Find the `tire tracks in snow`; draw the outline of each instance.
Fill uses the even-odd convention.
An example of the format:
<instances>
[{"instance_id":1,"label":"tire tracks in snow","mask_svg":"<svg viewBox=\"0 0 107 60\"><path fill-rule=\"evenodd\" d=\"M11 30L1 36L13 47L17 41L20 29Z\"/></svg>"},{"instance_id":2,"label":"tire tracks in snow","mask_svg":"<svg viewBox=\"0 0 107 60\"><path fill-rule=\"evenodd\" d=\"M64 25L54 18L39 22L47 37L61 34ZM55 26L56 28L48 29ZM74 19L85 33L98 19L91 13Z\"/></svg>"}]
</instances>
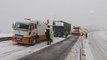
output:
<instances>
[{"instance_id":1,"label":"tire tracks in snow","mask_svg":"<svg viewBox=\"0 0 107 60\"><path fill-rule=\"evenodd\" d=\"M5 52L1 54L0 53L0 58L10 55L13 53L24 50L26 48L20 48L18 49L13 50L6 52Z\"/></svg>"},{"instance_id":2,"label":"tire tracks in snow","mask_svg":"<svg viewBox=\"0 0 107 60\"><path fill-rule=\"evenodd\" d=\"M2 58L12 54L16 52L18 52L23 50L29 47L24 46L16 45L11 42L13 41L2 41L4 42L0 42L0 58Z\"/></svg>"}]
</instances>

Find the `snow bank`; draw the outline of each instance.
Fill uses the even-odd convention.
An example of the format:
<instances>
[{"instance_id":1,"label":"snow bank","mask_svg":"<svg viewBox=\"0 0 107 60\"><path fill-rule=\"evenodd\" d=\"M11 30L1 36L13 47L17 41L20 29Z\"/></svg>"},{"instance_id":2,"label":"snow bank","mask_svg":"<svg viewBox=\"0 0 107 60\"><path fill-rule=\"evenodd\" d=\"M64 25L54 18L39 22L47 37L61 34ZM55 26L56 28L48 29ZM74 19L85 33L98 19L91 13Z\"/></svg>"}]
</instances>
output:
<instances>
[{"instance_id":1,"label":"snow bank","mask_svg":"<svg viewBox=\"0 0 107 60\"><path fill-rule=\"evenodd\" d=\"M2 33L1 35L0 33L0 38L5 37L10 37L14 34L12 33Z\"/></svg>"},{"instance_id":2,"label":"snow bank","mask_svg":"<svg viewBox=\"0 0 107 60\"><path fill-rule=\"evenodd\" d=\"M90 44L88 40L89 39L84 39L84 37L80 37L79 39L75 44L71 50L71 51L65 59L66 60L81 60L79 59L84 60L94 60L94 58L92 52L90 48L90 45L88 44ZM80 54L81 54L81 55L80 56Z\"/></svg>"},{"instance_id":3,"label":"snow bank","mask_svg":"<svg viewBox=\"0 0 107 60\"><path fill-rule=\"evenodd\" d=\"M92 52L93 56L95 60L107 60L107 47L106 49L107 45L107 32L101 31L97 31L99 32L94 32L90 34L89 35L89 39L88 37L89 41L90 44L89 45Z\"/></svg>"},{"instance_id":4,"label":"snow bank","mask_svg":"<svg viewBox=\"0 0 107 60\"><path fill-rule=\"evenodd\" d=\"M88 39L84 40L84 48L86 56L86 60L94 60L94 58L91 51L88 40L86 40Z\"/></svg>"}]
</instances>

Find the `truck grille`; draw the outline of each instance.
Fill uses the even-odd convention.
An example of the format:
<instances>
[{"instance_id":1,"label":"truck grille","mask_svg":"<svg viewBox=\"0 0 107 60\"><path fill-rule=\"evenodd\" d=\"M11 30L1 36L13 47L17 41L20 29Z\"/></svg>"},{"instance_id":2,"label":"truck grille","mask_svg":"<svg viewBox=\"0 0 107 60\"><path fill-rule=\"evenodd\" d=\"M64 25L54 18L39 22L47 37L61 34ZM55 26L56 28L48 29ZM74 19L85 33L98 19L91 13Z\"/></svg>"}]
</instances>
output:
<instances>
[{"instance_id":1,"label":"truck grille","mask_svg":"<svg viewBox=\"0 0 107 60\"><path fill-rule=\"evenodd\" d=\"M24 35L20 35L16 34L15 37L16 35L16 40L22 40L23 36Z\"/></svg>"}]
</instances>

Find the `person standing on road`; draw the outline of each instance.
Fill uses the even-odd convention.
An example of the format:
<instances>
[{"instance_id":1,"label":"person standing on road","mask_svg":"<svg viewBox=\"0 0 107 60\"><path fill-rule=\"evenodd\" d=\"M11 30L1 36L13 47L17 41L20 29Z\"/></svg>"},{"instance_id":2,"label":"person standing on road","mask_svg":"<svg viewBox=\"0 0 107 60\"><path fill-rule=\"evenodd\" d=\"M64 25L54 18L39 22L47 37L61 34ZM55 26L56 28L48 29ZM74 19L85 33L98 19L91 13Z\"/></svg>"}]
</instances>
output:
<instances>
[{"instance_id":1,"label":"person standing on road","mask_svg":"<svg viewBox=\"0 0 107 60\"><path fill-rule=\"evenodd\" d=\"M67 30L65 33L65 37L67 38L68 34Z\"/></svg>"},{"instance_id":2,"label":"person standing on road","mask_svg":"<svg viewBox=\"0 0 107 60\"><path fill-rule=\"evenodd\" d=\"M50 33L50 28L49 30L50 26L47 27L49 28L47 28L45 33L47 40L47 45L50 45L51 44Z\"/></svg>"},{"instance_id":3,"label":"person standing on road","mask_svg":"<svg viewBox=\"0 0 107 60\"><path fill-rule=\"evenodd\" d=\"M36 41L36 44L38 39L39 39L39 35L37 33L34 37Z\"/></svg>"},{"instance_id":4,"label":"person standing on road","mask_svg":"<svg viewBox=\"0 0 107 60\"><path fill-rule=\"evenodd\" d=\"M51 30L50 35L51 42L53 42L54 34L53 30L52 32Z\"/></svg>"},{"instance_id":5,"label":"person standing on road","mask_svg":"<svg viewBox=\"0 0 107 60\"><path fill-rule=\"evenodd\" d=\"M85 39L86 37L86 40L88 35L86 31L85 33Z\"/></svg>"}]
</instances>

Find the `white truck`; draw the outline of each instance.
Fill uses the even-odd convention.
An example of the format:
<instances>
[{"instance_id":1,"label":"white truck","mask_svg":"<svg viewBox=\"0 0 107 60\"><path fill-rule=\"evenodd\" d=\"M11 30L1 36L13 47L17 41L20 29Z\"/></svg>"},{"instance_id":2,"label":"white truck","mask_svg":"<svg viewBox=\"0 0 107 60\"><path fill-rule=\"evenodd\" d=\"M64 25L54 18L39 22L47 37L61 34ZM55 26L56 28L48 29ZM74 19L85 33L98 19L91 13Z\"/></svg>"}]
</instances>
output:
<instances>
[{"instance_id":1,"label":"white truck","mask_svg":"<svg viewBox=\"0 0 107 60\"><path fill-rule=\"evenodd\" d=\"M75 27L77 26L73 26L73 28L71 32L71 34L76 36L80 36L80 26Z\"/></svg>"},{"instance_id":2,"label":"white truck","mask_svg":"<svg viewBox=\"0 0 107 60\"><path fill-rule=\"evenodd\" d=\"M18 21L18 22L16 22L13 24L13 31L14 31L14 34L12 40L13 42L20 43L20 44L31 44L31 45L34 45L35 43L40 42L46 40L46 35L45 35L45 32L47 28L47 25L42 22L39 21L23 20L23 21ZM35 38L35 37L37 37ZM36 39L36 38L38 38Z\"/></svg>"}]
</instances>

